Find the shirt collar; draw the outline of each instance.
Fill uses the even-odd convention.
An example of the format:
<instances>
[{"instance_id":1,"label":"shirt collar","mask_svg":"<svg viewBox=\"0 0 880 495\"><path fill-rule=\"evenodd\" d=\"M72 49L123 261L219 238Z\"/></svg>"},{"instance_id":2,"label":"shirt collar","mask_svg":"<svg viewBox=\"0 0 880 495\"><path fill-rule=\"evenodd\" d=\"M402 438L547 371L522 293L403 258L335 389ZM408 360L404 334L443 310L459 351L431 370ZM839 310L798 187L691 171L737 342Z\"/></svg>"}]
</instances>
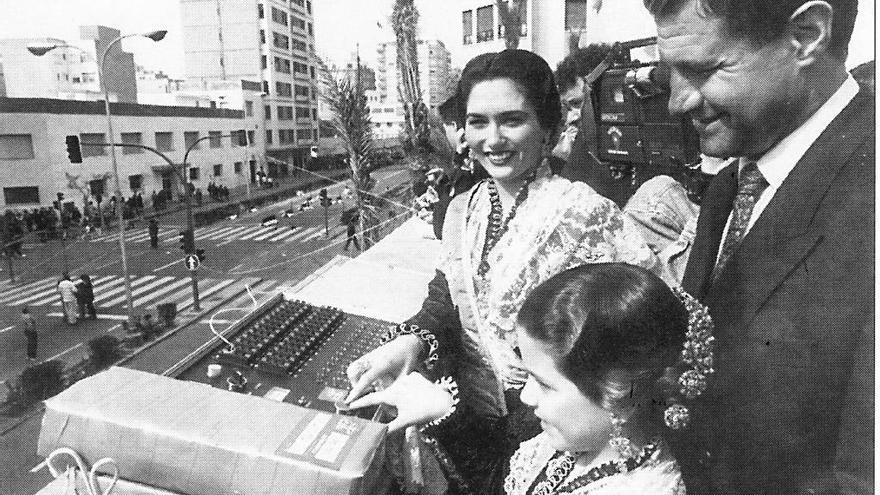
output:
<instances>
[{"instance_id":1,"label":"shirt collar","mask_svg":"<svg viewBox=\"0 0 880 495\"><path fill-rule=\"evenodd\" d=\"M827 127L851 101L855 97L859 90L858 82L849 74L845 81L831 97L798 128L780 141L757 161L757 166L770 186L776 190L780 187L791 171ZM741 158L739 168L744 167L744 162Z\"/></svg>"}]
</instances>

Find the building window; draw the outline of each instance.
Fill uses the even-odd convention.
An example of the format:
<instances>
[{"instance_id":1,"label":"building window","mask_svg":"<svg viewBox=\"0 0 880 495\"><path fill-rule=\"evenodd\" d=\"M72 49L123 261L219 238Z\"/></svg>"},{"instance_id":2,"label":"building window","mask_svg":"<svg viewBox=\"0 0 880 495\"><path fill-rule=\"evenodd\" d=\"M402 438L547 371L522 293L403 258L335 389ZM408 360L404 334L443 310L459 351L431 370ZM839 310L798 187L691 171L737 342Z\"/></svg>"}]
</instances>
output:
<instances>
[{"instance_id":1,"label":"building window","mask_svg":"<svg viewBox=\"0 0 880 495\"><path fill-rule=\"evenodd\" d=\"M277 114L278 120L291 120L293 117L293 107L289 106L283 106L279 105L277 108Z\"/></svg>"},{"instance_id":2,"label":"building window","mask_svg":"<svg viewBox=\"0 0 880 495\"><path fill-rule=\"evenodd\" d=\"M274 57L274 61L275 69L278 72L287 74L291 74L291 62L290 60L278 57Z\"/></svg>"},{"instance_id":3,"label":"building window","mask_svg":"<svg viewBox=\"0 0 880 495\"><path fill-rule=\"evenodd\" d=\"M263 70L267 68L267 57L266 55L262 55L261 58L261 69L263 69Z\"/></svg>"},{"instance_id":4,"label":"building window","mask_svg":"<svg viewBox=\"0 0 880 495\"><path fill-rule=\"evenodd\" d=\"M309 119L311 114L309 108L303 108L297 107L296 110L296 116L298 119L302 118Z\"/></svg>"},{"instance_id":5,"label":"building window","mask_svg":"<svg viewBox=\"0 0 880 495\"><path fill-rule=\"evenodd\" d=\"M262 82L263 88L263 92L267 94L266 95L267 97L269 94L270 87L269 86L269 82L265 80L263 81Z\"/></svg>"},{"instance_id":6,"label":"building window","mask_svg":"<svg viewBox=\"0 0 880 495\"><path fill-rule=\"evenodd\" d=\"M222 131L209 131L209 148L222 148Z\"/></svg>"},{"instance_id":7,"label":"building window","mask_svg":"<svg viewBox=\"0 0 880 495\"><path fill-rule=\"evenodd\" d=\"M4 199L6 205L17 204L40 204L38 187L33 186L31 187L4 187Z\"/></svg>"},{"instance_id":8,"label":"building window","mask_svg":"<svg viewBox=\"0 0 880 495\"><path fill-rule=\"evenodd\" d=\"M250 146L254 145L255 141L255 136L254 131L250 130L248 131L247 132L247 141L249 146Z\"/></svg>"},{"instance_id":9,"label":"building window","mask_svg":"<svg viewBox=\"0 0 880 495\"><path fill-rule=\"evenodd\" d=\"M199 138L199 131L185 131L184 134L185 148L188 150L191 146L195 146L191 149L198 149L200 145L196 144Z\"/></svg>"},{"instance_id":10,"label":"building window","mask_svg":"<svg viewBox=\"0 0 880 495\"><path fill-rule=\"evenodd\" d=\"M156 132L155 135L156 146L157 150L162 151L174 151L173 140L173 134L170 132Z\"/></svg>"},{"instance_id":11,"label":"building window","mask_svg":"<svg viewBox=\"0 0 880 495\"><path fill-rule=\"evenodd\" d=\"M312 2L308 0L306 0L306 9L307 13L311 15L312 13Z\"/></svg>"},{"instance_id":12,"label":"building window","mask_svg":"<svg viewBox=\"0 0 880 495\"><path fill-rule=\"evenodd\" d=\"M0 135L0 159L5 160L9 160L30 159L34 158L34 153L33 149L32 138L30 134L9 134L7 135Z\"/></svg>"},{"instance_id":13,"label":"building window","mask_svg":"<svg viewBox=\"0 0 880 495\"><path fill-rule=\"evenodd\" d=\"M265 31L262 29L260 29L259 32L259 37L261 45L266 43Z\"/></svg>"},{"instance_id":14,"label":"building window","mask_svg":"<svg viewBox=\"0 0 880 495\"><path fill-rule=\"evenodd\" d=\"M494 5L488 5L477 9L476 18L477 16L477 42L482 42L489 41L494 39L493 19Z\"/></svg>"},{"instance_id":15,"label":"building window","mask_svg":"<svg viewBox=\"0 0 880 495\"><path fill-rule=\"evenodd\" d=\"M310 91L309 87L299 85L295 85L294 89L295 95L295 96L299 97L303 97L307 99L308 99Z\"/></svg>"},{"instance_id":16,"label":"building window","mask_svg":"<svg viewBox=\"0 0 880 495\"><path fill-rule=\"evenodd\" d=\"M291 0L291 3L299 7L303 7L304 3L304 0Z\"/></svg>"},{"instance_id":17,"label":"building window","mask_svg":"<svg viewBox=\"0 0 880 495\"><path fill-rule=\"evenodd\" d=\"M308 74L308 65L298 62L294 61L293 64L293 70L295 73Z\"/></svg>"},{"instance_id":18,"label":"building window","mask_svg":"<svg viewBox=\"0 0 880 495\"><path fill-rule=\"evenodd\" d=\"M313 26L311 22L309 22L308 25L308 30L307 30L309 35L312 36L314 35L313 30Z\"/></svg>"},{"instance_id":19,"label":"building window","mask_svg":"<svg viewBox=\"0 0 880 495\"><path fill-rule=\"evenodd\" d=\"M200 172L199 167L189 167L189 180L191 181L195 181L199 180Z\"/></svg>"},{"instance_id":20,"label":"building window","mask_svg":"<svg viewBox=\"0 0 880 495\"><path fill-rule=\"evenodd\" d=\"M135 175L131 175L128 177L129 183L129 189L133 192L138 191L142 189L142 185L143 177L140 173Z\"/></svg>"},{"instance_id":21,"label":"building window","mask_svg":"<svg viewBox=\"0 0 880 495\"><path fill-rule=\"evenodd\" d=\"M264 120L270 120L272 119L271 114L271 106L269 105L265 105L264 108Z\"/></svg>"},{"instance_id":22,"label":"building window","mask_svg":"<svg viewBox=\"0 0 880 495\"><path fill-rule=\"evenodd\" d=\"M309 69L311 78L314 79L316 78L316 73L315 68L314 66L310 66Z\"/></svg>"},{"instance_id":23,"label":"building window","mask_svg":"<svg viewBox=\"0 0 880 495\"><path fill-rule=\"evenodd\" d=\"M292 38L291 40L292 46L293 49L305 52L307 52L307 47L305 42L300 40L296 38Z\"/></svg>"},{"instance_id":24,"label":"building window","mask_svg":"<svg viewBox=\"0 0 880 495\"><path fill-rule=\"evenodd\" d=\"M288 83L276 82L276 93L280 96L284 97L288 97L292 96L292 85Z\"/></svg>"},{"instance_id":25,"label":"building window","mask_svg":"<svg viewBox=\"0 0 880 495\"><path fill-rule=\"evenodd\" d=\"M253 102L251 101L245 101L245 115L249 117L253 117Z\"/></svg>"},{"instance_id":26,"label":"building window","mask_svg":"<svg viewBox=\"0 0 880 495\"><path fill-rule=\"evenodd\" d=\"M242 173L242 162L234 162L234 174L239 175Z\"/></svg>"},{"instance_id":27,"label":"building window","mask_svg":"<svg viewBox=\"0 0 880 495\"><path fill-rule=\"evenodd\" d=\"M214 177L218 177L222 176L222 164L215 164L213 167L213 173Z\"/></svg>"},{"instance_id":28,"label":"building window","mask_svg":"<svg viewBox=\"0 0 880 495\"><path fill-rule=\"evenodd\" d=\"M289 38L285 35L275 32L273 32L273 44L275 47L287 50L289 49Z\"/></svg>"},{"instance_id":29,"label":"building window","mask_svg":"<svg viewBox=\"0 0 880 495\"><path fill-rule=\"evenodd\" d=\"M292 15L291 22L292 26L297 28L302 31L306 31L306 21L303 19L299 17L294 15L293 17Z\"/></svg>"},{"instance_id":30,"label":"building window","mask_svg":"<svg viewBox=\"0 0 880 495\"><path fill-rule=\"evenodd\" d=\"M80 134L81 152L82 157L95 156L102 156L106 154L105 146L89 146L87 143L102 144L106 143L105 133L85 133Z\"/></svg>"},{"instance_id":31,"label":"building window","mask_svg":"<svg viewBox=\"0 0 880 495\"><path fill-rule=\"evenodd\" d=\"M273 21L280 24L287 26L288 22L286 13L274 7L271 7L272 17Z\"/></svg>"},{"instance_id":32,"label":"building window","mask_svg":"<svg viewBox=\"0 0 880 495\"><path fill-rule=\"evenodd\" d=\"M273 131L271 130L266 130L266 144L269 145L273 144Z\"/></svg>"},{"instance_id":33,"label":"building window","mask_svg":"<svg viewBox=\"0 0 880 495\"><path fill-rule=\"evenodd\" d=\"M318 131L317 129L313 129L312 132L314 142L318 140Z\"/></svg>"},{"instance_id":34,"label":"building window","mask_svg":"<svg viewBox=\"0 0 880 495\"><path fill-rule=\"evenodd\" d=\"M133 133L121 133L122 144L127 144L142 145L142 134L138 132ZM124 146L122 149L122 154L136 154L143 153L143 149L138 147L134 147Z\"/></svg>"},{"instance_id":35,"label":"building window","mask_svg":"<svg viewBox=\"0 0 880 495\"><path fill-rule=\"evenodd\" d=\"M570 31L578 31L586 28L586 20L587 0L565 0L565 30Z\"/></svg>"},{"instance_id":36,"label":"building window","mask_svg":"<svg viewBox=\"0 0 880 495\"><path fill-rule=\"evenodd\" d=\"M264 7L261 3L257 5L258 9L258 17L259 19L263 19L265 17L264 14Z\"/></svg>"},{"instance_id":37,"label":"building window","mask_svg":"<svg viewBox=\"0 0 880 495\"><path fill-rule=\"evenodd\" d=\"M462 22L463 44L467 45L472 44L473 40L473 10L467 10L462 13Z\"/></svg>"}]
</instances>

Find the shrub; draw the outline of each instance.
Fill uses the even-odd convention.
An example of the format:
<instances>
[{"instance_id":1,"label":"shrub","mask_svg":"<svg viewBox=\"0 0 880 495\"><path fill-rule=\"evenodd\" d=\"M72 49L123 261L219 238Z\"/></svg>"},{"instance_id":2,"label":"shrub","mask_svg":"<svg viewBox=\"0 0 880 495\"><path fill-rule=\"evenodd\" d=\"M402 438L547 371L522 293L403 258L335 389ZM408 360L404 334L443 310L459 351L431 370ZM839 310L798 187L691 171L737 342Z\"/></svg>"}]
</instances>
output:
<instances>
[{"instance_id":1,"label":"shrub","mask_svg":"<svg viewBox=\"0 0 880 495\"><path fill-rule=\"evenodd\" d=\"M89 345L90 353L89 357L90 361L96 370L102 369L109 366L123 357L123 353L121 347L121 343L119 339L110 335L104 335L95 338L89 341Z\"/></svg>"},{"instance_id":2,"label":"shrub","mask_svg":"<svg viewBox=\"0 0 880 495\"><path fill-rule=\"evenodd\" d=\"M20 399L23 403L28 404L45 399L57 394L65 388L64 367L64 362L57 360L51 360L27 368L20 374L20 391L21 395Z\"/></svg>"}]
</instances>

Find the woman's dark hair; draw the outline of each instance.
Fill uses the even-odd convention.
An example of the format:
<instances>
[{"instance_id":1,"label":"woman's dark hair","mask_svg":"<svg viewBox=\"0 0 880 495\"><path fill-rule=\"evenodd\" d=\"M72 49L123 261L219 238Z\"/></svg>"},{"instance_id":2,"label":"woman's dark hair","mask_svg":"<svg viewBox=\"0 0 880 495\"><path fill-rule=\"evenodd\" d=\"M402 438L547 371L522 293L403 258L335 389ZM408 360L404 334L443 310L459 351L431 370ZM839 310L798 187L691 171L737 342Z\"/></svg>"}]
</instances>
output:
<instances>
[{"instance_id":1,"label":"woman's dark hair","mask_svg":"<svg viewBox=\"0 0 880 495\"><path fill-rule=\"evenodd\" d=\"M511 49L499 52L482 54L470 60L462 71L455 98L459 123L465 121L468 99L473 87L480 82L497 79L511 79L522 91L527 101L534 107L541 127L554 133L562 117L560 98L556 85L552 70L544 59L534 53L523 50Z\"/></svg>"},{"instance_id":2,"label":"woman's dark hair","mask_svg":"<svg viewBox=\"0 0 880 495\"><path fill-rule=\"evenodd\" d=\"M590 399L606 408L613 407L620 401L635 396L662 401L665 397L654 386L663 375L666 367L675 365L682 348L688 324L687 310L681 301L659 277L642 268L621 263L585 264L560 273L541 284L527 297L518 315L518 323L530 337L548 346L560 372L575 384Z\"/></svg>"}]
</instances>

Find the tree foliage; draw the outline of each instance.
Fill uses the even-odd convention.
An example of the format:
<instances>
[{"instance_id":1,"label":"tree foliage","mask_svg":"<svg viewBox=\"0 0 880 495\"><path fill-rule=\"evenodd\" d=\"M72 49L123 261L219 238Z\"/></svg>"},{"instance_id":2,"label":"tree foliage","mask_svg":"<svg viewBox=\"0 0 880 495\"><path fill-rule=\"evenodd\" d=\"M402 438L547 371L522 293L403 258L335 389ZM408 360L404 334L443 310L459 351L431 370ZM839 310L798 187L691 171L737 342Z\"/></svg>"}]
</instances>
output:
<instances>
[{"instance_id":1,"label":"tree foliage","mask_svg":"<svg viewBox=\"0 0 880 495\"><path fill-rule=\"evenodd\" d=\"M496 0L496 4L501 22L504 27L505 45L506 49L517 49L519 43L522 20L520 16L520 5L523 0Z\"/></svg>"},{"instance_id":2,"label":"tree foliage","mask_svg":"<svg viewBox=\"0 0 880 495\"><path fill-rule=\"evenodd\" d=\"M347 153L351 180L355 188L355 196L359 218L359 227L365 248L373 244L377 236L375 230L371 228L378 224L376 208L370 198L370 193L376 182L371 176L373 148L372 126L366 97L361 89L357 74L354 81L349 77L335 78L333 72L319 59L319 64L325 89L323 97L334 114L330 122L340 139Z\"/></svg>"},{"instance_id":3,"label":"tree foliage","mask_svg":"<svg viewBox=\"0 0 880 495\"><path fill-rule=\"evenodd\" d=\"M419 77L417 45L417 37L419 13L414 4L414 0L396 0L392 11L391 22L395 35L397 52L396 61L399 77L399 85L398 90L404 110L405 121L401 140L405 151L422 163L433 150L430 138L429 110L423 101Z\"/></svg>"}]
</instances>

